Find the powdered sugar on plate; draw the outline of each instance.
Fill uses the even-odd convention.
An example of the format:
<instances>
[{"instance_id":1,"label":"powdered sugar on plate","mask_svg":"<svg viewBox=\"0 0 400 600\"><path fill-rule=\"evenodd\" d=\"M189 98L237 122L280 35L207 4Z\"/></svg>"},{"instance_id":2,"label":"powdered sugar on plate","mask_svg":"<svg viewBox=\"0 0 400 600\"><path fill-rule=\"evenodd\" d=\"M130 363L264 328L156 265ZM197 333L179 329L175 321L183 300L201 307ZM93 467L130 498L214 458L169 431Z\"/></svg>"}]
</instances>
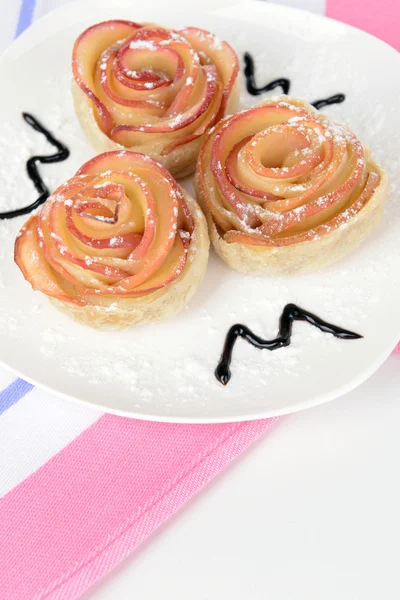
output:
<instances>
[{"instance_id":1,"label":"powdered sugar on plate","mask_svg":"<svg viewBox=\"0 0 400 600\"><path fill-rule=\"evenodd\" d=\"M13 262L14 237L25 218L0 222L0 360L32 379L52 387L56 391L114 412L150 418L186 420L232 420L288 412L333 397L360 382L389 350L396 332L389 330L397 315L400 266L399 235L400 217L398 192L394 187L383 219L365 244L345 260L319 273L289 278L255 277L234 272L212 253L205 280L185 310L171 320L121 332L101 332L80 326L54 307L43 295L32 291ZM350 33L335 44L329 35L325 46L281 32L274 18L266 19L266 25L202 17L195 24L230 42L241 59L245 50L253 53L258 86L280 77L291 78L291 94L313 101L341 92L347 95L342 105L326 107L323 112L331 117L348 123L385 166L393 183L399 179L398 137L395 129L397 106L380 67L372 61L365 66L365 49L358 49ZM41 135L27 127L20 116L21 110L29 110L71 148L71 158L62 163L40 167L50 189L72 176L80 165L94 154L80 131L69 93L70 48L75 36L74 32L58 33L47 38L43 31L37 46L29 48L29 54L13 60L20 76L9 83L18 93L0 99L6 125L0 125L0 209L13 208L29 203L37 195L25 173L25 162L32 153L53 152ZM227 332L232 323L243 322L260 335L269 339L277 335L282 308L291 301L328 321L365 335L363 340L343 341L319 331L305 323L294 322L291 346L272 352L260 351L239 340L234 349L231 380L225 388L213 377ZM253 98L242 88L243 105L251 106L271 94ZM193 192L191 180L183 184ZM29 97L29 105L20 102Z\"/></svg>"}]
</instances>

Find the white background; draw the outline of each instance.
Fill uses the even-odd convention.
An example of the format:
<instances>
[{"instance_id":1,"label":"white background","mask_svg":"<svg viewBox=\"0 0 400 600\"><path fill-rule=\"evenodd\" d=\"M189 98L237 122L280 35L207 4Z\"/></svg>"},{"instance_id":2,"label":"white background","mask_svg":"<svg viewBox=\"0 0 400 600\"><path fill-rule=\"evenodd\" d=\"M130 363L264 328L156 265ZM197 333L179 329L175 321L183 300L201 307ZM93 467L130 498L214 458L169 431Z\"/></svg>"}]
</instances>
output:
<instances>
[{"instance_id":1,"label":"white background","mask_svg":"<svg viewBox=\"0 0 400 600\"><path fill-rule=\"evenodd\" d=\"M400 598L398 571L400 556L400 494L399 473L400 451L400 355L393 355L370 380L353 392L329 404L280 419L264 437L155 534L131 557L87 594L85 600L155 600L163 597L179 600L211 600L222 598L254 600L390 600ZM11 6L16 3L0 1L0 50L12 39L17 17ZM324 3L317 0L285 2L323 13ZM36 12L37 16L62 1L40 0ZM226 3L215 0L214 5Z\"/></svg>"},{"instance_id":2,"label":"white background","mask_svg":"<svg viewBox=\"0 0 400 600\"><path fill-rule=\"evenodd\" d=\"M400 559L400 494L399 473L400 451L400 355L393 355L368 382L346 396L322 406L281 418L263 439L226 470L127 560L85 596L85 600L158 600L162 598L185 600L395 600L400 597L399 565Z\"/></svg>"}]
</instances>

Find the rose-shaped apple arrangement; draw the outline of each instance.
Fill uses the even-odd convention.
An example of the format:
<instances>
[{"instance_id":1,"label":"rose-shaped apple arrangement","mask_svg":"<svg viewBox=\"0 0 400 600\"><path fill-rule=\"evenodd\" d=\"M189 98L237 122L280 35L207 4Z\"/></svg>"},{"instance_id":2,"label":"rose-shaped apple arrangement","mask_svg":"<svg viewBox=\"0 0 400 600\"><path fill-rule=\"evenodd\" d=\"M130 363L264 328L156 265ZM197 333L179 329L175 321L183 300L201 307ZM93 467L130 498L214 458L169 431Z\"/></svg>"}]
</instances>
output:
<instances>
[{"instance_id":1,"label":"rose-shaped apple arrangement","mask_svg":"<svg viewBox=\"0 0 400 600\"><path fill-rule=\"evenodd\" d=\"M300 100L282 97L277 101L269 100L259 105L221 120L208 136L199 156L196 174L196 184L199 202L206 212L211 240L220 256L232 267L244 272L267 273L290 273L307 271L328 265L341 258L361 243L379 219L387 193L387 177L351 131L344 126L331 121L311 106Z\"/></svg>"},{"instance_id":2,"label":"rose-shaped apple arrangement","mask_svg":"<svg viewBox=\"0 0 400 600\"><path fill-rule=\"evenodd\" d=\"M31 285L53 299L77 319L92 326L114 325L120 327L157 320L175 313L184 306L200 284L206 270L209 242L205 219L193 198L181 188L164 168L149 157L128 151L102 153L84 164L75 176L58 188L43 206L38 214L30 218L18 235L15 245L15 261Z\"/></svg>"},{"instance_id":3,"label":"rose-shaped apple arrangement","mask_svg":"<svg viewBox=\"0 0 400 600\"><path fill-rule=\"evenodd\" d=\"M113 20L100 23L88 28L76 40L73 51L73 93L76 111L84 131L96 151L101 152L125 147L151 156L160 162L175 176L182 177L194 171L197 156L206 132L223 116L236 110L239 95L238 74L239 68L237 56L230 46L209 32L191 27L178 31L174 31L152 24L141 24L120 20Z\"/></svg>"}]
</instances>

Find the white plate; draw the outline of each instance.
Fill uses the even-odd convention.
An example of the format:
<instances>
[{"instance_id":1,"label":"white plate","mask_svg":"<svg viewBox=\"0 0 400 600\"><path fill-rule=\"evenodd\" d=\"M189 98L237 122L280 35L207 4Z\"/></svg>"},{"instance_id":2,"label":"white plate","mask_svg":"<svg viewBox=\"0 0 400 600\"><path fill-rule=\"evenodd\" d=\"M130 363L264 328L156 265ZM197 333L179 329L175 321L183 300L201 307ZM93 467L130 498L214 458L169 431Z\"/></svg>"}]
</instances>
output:
<instances>
[{"instance_id":1,"label":"white plate","mask_svg":"<svg viewBox=\"0 0 400 600\"><path fill-rule=\"evenodd\" d=\"M77 324L52 307L45 297L32 291L12 261L13 239L24 218L0 223L0 328L1 336L0 361L22 377L66 397L121 415L148 419L183 422L212 422L251 419L286 413L321 403L347 392L370 376L392 350L400 335L399 304L400 242L399 190L392 184L400 179L398 101L400 96L399 55L391 48L373 37L336 22L292 9L256 2L206 15L150 6L133 6L131 0L115 0L110 8L95 0L64 6L33 25L8 51L0 63L2 125L0 131L0 209L25 205L36 196L24 170L27 157L46 148L43 139L22 121L21 110L30 111L51 128L72 149L69 161L41 168L51 187L70 177L93 152L82 135L74 115L69 90L71 47L76 36L90 23L113 17L155 21L175 28L190 24L207 28L230 42L241 57L246 49L256 58L256 77L260 85L280 76L292 78L291 93L313 101L342 91L347 97L345 103L324 109L330 116L347 121L388 171L392 185L383 221L359 250L335 266L313 275L279 279L244 276L234 272L212 254L206 279L187 309L170 321L116 333L98 332ZM279 316L286 302L293 302L329 321L364 335L364 340L342 341L320 332L305 323L295 323L292 346L274 352L258 351L240 340L235 348L231 381L225 389L213 377L226 333L231 324L243 321L263 336L272 337L277 333ZM248 105L259 101L243 91L243 103Z\"/></svg>"}]
</instances>

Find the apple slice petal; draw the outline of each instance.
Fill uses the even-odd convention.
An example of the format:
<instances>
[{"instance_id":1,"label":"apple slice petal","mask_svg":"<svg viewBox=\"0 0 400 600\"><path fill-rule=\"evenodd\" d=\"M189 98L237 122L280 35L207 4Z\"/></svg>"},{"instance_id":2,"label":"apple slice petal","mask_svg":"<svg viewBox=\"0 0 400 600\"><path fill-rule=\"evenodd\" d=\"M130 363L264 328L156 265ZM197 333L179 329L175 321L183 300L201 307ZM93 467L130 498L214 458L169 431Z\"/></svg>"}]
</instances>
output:
<instances>
[{"instance_id":1,"label":"apple slice petal","mask_svg":"<svg viewBox=\"0 0 400 600\"><path fill-rule=\"evenodd\" d=\"M76 305L96 304L95 296L139 296L164 287L177 278L185 267L194 228L194 219L185 201L182 191L168 172L156 162L143 155L131 152L111 152L96 157L83 165L76 176L58 188L42 207L37 216L31 218L21 231L15 246L15 259L26 279L37 289L48 295Z\"/></svg>"},{"instance_id":2,"label":"apple slice petal","mask_svg":"<svg viewBox=\"0 0 400 600\"><path fill-rule=\"evenodd\" d=\"M118 20L110 20L92 26L85 30L77 39L74 45L72 57L72 65L73 75L76 82L82 90L93 102L94 106L97 110L101 127L106 134L111 130L113 123L110 115L103 103L99 100L94 83L93 76L98 59L104 50L119 40L125 38L140 26L130 21Z\"/></svg>"},{"instance_id":3,"label":"apple slice petal","mask_svg":"<svg viewBox=\"0 0 400 600\"><path fill-rule=\"evenodd\" d=\"M204 30L192 27L188 27L177 32L188 40L197 53L201 53L209 61L215 65L222 77L223 89L223 98L221 104L220 114L223 115L239 71L239 62L236 54L230 45L226 42L219 39L216 35Z\"/></svg>"},{"instance_id":4,"label":"apple slice petal","mask_svg":"<svg viewBox=\"0 0 400 600\"><path fill-rule=\"evenodd\" d=\"M83 295L125 295L129 296L142 295L149 293L162 288L177 279L182 272L187 262L188 246L187 239L177 234L172 249L160 268L154 273L144 282L132 288L126 281L122 281L123 286L111 286L106 289L99 291L91 289L87 289L83 291Z\"/></svg>"},{"instance_id":5,"label":"apple slice petal","mask_svg":"<svg viewBox=\"0 0 400 600\"><path fill-rule=\"evenodd\" d=\"M197 103L190 107L190 109L164 121L142 125L119 125L113 128L109 136L116 142L129 147L135 144L134 134L139 132L142 133L170 133L185 129L199 119L208 109L212 101L217 90L217 79L215 67L210 66L205 69L206 73L204 77L203 90Z\"/></svg>"},{"instance_id":6,"label":"apple slice petal","mask_svg":"<svg viewBox=\"0 0 400 600\"><path fill-rule=\"evenodd\" d=\"M371 176L363 147L354 134L344 126L331 122L319 112L300 101L285 100L280 102L266 101L260 105L223 119L208 136L200 152L196 174L196 183L201 202L209 211L223 238L227 242L261 246L286 245L310 238L328 224L331 230L339 226L343 215L350 215L361 198L368 200Z\"/></svg>"},{"instance_id":7,"label":"apple slice petal","mask_svg":"<svg viewBox=\"0 0 400 600\"><path fill-rule=\"evenodd\" d=\"M73 297L67 295L59 281L57 276L44 257L39 244L39 240L36 234L37 221L37 217L35 216L30 218L20 232L15 243L15 249L14 260L22 272L25 278L31 285L34 290L40 291L48 296L82 306L86 303L83 298Z\"/></svg>"},{"instance_id":8,"label":"apple slice petal","mask_svg":"<svg viewBox=\"0 0 400 600\"><path fill-rule=\"evenodd\" d=\"M215 122L225 114L230 99L236 97L233 93L239 70L239 61L232 48L209 32L191 27L176 32L150 23L141 25L132 22L115 20L104 22L89 28L80 35L75 43L72 62L74 79L92 103L98 125L103 133L118 145L133 149L143 149L151 155L164 156L202 136ZM234 108L232 100L230 109Z\"/></svg>"}]
</instances>

